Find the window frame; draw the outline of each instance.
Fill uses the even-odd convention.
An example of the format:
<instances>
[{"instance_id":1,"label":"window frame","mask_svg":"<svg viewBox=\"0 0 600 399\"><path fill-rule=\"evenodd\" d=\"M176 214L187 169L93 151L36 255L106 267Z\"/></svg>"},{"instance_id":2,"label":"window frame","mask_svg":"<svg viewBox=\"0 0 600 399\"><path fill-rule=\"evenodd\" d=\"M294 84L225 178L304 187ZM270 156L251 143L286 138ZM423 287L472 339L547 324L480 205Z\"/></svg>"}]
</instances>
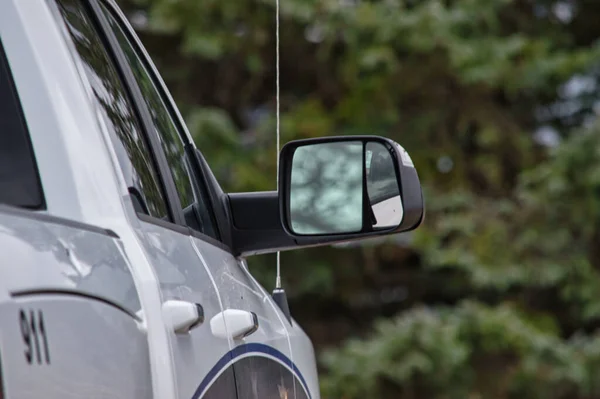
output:
<instances>
[{"instance_id":1,"label":"window frame","mask_svg":"<svg viewBox=\"0 0 600 399\"><path fill-rule=\"evenodd\" d=\"M142 133L147 139L150 151L156 163L156 170L162 183L168 210L173 222L135 212L140 220L190 236L193 236L231 253L231 248L223 242L223 229L215 211L215 205L211 199L208 183L205 179L202 165L197 165L195 154L196 148L187 135L180 119L173 110L175 106L165 92L165 88L160 80L156 76L158 72L149 63L147 54L142 45L132 33L126 19L118 8L112 1L104 0L79 0L89 6L90 16L97 25L98 32L123 82L125 89L131 97L132 106L139 116ZM150 112L144 100L143 95L129 63L102 9L102 5L110 12L122 29L147 71L184 145L184 150L191 164L190 173L199 190L219 239L214 238L187 226L180 199L166 156L164 152Z\"/></svg>"},{"instance_id":2,"label":"window frame","mask_svg":"<svg viewBox=\"0 0 600 399\"><path fill-rule=\"evenodd\" d=\"M113 62L118 75L121 79L124 89L130 97L132 106L139 119L141 133L147 141L148 147L155 164L158 177L164 191L166 206L172 221L168 221L148 215L136 213L140 219L151 223L174 225L183 223L183 215L174 183L170 175L163 173L168 166L166 158L163 152L157 150L160 146L159 139L154 133L154 126L151 115L144 102L142 94L136 82L132 71L125 56L121 51L117 39L106 21L98 3L94 0L79 0L88 8L89 16L95 25L101 40L109 57Z\"/></svg>"},{"instance_id":3,"label":"window frame","mask_svg":"<svg viewBox=\"0 0 600 399\"><path fill-rule=\"evenodd\" d=\"M182 145L182 154L186 158L184 167L187 176L190 180L190 186L196 198L196 203L192 202L185 209L200 203L200 211L204 214L198 218L202 220L207 216L214 233L215 239L220 241L222 236L214 206L210 196L210 190L204 177L203 173L198 173L196 164L195 153L196 149L177 110L176 106L145 48L127 21L127 19L112 1L104 0L97 0L104 18L112 18L124 36L136 57L139 61L153 87L161 103L162 110L169 119L169 121ZM168 134L160 129L153 117L153 132L160 136ZM179 208L184 212L180 194L177 190L177 184L175 184L177 193L179 197ZM193 232L213 238L214 236L191 228ZM167 159L167 164L170 176L175 180L172 168ZM119 49L127 59L126 50L121 42ZM135 83L143 94L143 90L136 77ZM107 27L115 34L113 27L110 22ZM159 150L165 154L167 153L162 144ZM147 103L144 99L144 106L150 109ZM159 139L164 142L164 137Z\"/></svg>"}]
</instances>

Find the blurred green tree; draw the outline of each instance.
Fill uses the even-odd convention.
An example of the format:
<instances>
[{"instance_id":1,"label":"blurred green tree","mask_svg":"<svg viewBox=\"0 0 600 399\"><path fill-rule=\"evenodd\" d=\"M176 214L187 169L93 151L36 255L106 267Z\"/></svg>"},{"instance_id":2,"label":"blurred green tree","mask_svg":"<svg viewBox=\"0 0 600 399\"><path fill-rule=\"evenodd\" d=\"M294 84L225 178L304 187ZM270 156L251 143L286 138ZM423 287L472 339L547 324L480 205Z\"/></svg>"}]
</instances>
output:
<instances>
[{"instance_id":1,"label":"blurred green tree","mask_svg":"<svg viewBox=\"0 0 600 399\"><path fill-rule=\"evenodd\" d=\"M323 396L329 398L599 398L600 342L595 332L600 320L600 129L595 120L599 102L600 2L560 0L281 0L281 61L282 141L323 135L370 134L384 135L401 143L412 155L425 189L427 212L426 224L413 233L363 243L283 253L284 279L294 317L304 326L319 350L332 345L323 355ZM274 190L276 173L274 0L120 0L184 113L195 139L226 191ZM253 271L268 288L274 283L274 256L249 259Z\"/></svg>"}]
</instances>

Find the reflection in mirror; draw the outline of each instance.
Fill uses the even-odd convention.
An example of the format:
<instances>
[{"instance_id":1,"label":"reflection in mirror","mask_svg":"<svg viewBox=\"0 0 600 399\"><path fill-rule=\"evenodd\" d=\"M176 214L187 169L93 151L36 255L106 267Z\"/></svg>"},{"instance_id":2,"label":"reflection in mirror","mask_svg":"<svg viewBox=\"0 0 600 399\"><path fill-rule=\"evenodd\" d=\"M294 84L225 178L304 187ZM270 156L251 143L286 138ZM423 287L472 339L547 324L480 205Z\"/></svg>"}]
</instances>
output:
<instances>
[{"instance_id":1,"label":"reflection in mirror","mask_svg":"<svg viewBox=\"0 0 600 399\"><path fill-rule=\"evenodd\" d=\"M366 153L365 158L367 173L367 188L369 200L372 209L373 227L377 229L393 228L399 226L402 221L403 215L403 209L398 182L394 165L394 161L389 150L382 143L376 142L368 142L365 149Z\"/></svg>"},{"instance_id":2,"label":"reflection in mirror","mask_svg":"<svg viewBox=\"0 0 600 399\"><path fill-rule=\"evenodd\" d=\"M294 233L309 235L360 232L362 227L363 187L363 143L359 141L343 141L308 145L297 148L292 159L290 196L290 224Z\"/></svg>"}]
</instances>

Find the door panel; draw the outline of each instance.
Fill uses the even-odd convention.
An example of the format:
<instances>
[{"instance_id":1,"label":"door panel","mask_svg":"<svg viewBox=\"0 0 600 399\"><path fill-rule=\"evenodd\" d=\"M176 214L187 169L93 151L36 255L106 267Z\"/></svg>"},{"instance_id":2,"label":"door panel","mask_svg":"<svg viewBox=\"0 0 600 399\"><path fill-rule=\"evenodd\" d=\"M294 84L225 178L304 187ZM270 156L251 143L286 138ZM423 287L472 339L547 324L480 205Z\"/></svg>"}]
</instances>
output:
<instances>
[{"instance_id":1,"label":"door panel","mask_svg":"<svg viewBox=\"0 0 600 399\"><path fill-rule=\"evenodd\" d=\"M233 309L246 310L255 313L258 319L258 330L242 340L233 341L234 346L252 342L259 342L273 347L287 355L290 353L289 343L285 327L271 305L268 294L248 276L243 266L229 253L204 241L194 238L194 242L211 273L219 290L224 309Z\"/></svg>"},{"instance_id":2,"label":"door panel","mask_svg":"<svg viewBox=\"0 0 600 399\"><path fill-rule=\"evenodd\" d=\"M227 399L236 397L233 381L233 370L228 371L208 393L204 391L214 383L214 366L219 363L226 364L231 359L229 343L212 335L210 328L210 319L222 311L218 293L209 274L196 254L189 236L151 223L142 222L138 234L154 267L160 286L163 301L174 299L200 304L203 308L206 320L187 334L177 334L169 332L174 355L176 375L180 398L220 398Z\"/></svg>"},{"instance_id":3,"label":"door panel","mask_svg":"<svg viewBox=\"0 0 600 399\"><path fill-rule=\"evenodd\" d=\"M303 379L293 361L292 352L287 329L289 325L277 307L273 303L269 294L249 274L245 262L239 261L228 252L201 240L193 239L202 259L210 270L218 287L224 309L236 309L249 311L256 314L258 321L258 330L243 339L233 340L232 354L238 395L239 399L277 398L300 399L308 396L305 392Z\"/></svg>"},{"instance_id":4,"label":"door panel","mask_svg":"<svg viewBox=\"0 0 600 399\"><path fill-rule=\"evenodd\" d=\"M0 344L6 398L38 398L57 399L78 398L145 399L152 396L151 376L146 337L133 317L125 312L107 303L74 295L46 294L20 297L0 306L1 331Z\"/></svg>"}]
</instances>

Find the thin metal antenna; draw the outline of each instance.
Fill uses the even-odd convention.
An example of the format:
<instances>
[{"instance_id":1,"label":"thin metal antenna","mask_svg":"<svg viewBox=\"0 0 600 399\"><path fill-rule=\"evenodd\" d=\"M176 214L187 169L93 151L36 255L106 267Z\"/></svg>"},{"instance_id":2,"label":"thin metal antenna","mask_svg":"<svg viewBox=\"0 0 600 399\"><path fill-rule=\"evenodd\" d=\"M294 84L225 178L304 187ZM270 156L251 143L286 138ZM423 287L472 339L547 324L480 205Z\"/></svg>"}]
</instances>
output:
<instances>
[{"instance_id":1,"label":"thin metal antenna","mask_svg":"<svg viewBox=\"0 0 600 399\"><path fill-rule=\"evenodd\" d=\"M277 141L276 148L277 152L276 156L277 172L277 190L279 187L279 159L280 137L280 36L280 17L279 8L280 0L276 0L276 137ZM281 279L280 261L281 261L280 251L277 251L277 267L276 284L271 296L274 303L278 306L289 323L292 325L292 320L285 290L282 288ZM294 385L294 396L295 394L295 383Z\"/></svg>"},{"instance_id":2,"label":"thin metal antenna","mask_svg":"<svg viewBox=\"0 0 600 399\"><path fill-rule=\"evenodd\" d=\"M280 17L279 8L280 0L276 0L276 138L277 142L276 146L277 182L277 190L279 187L279 159L280 137ZM273 302L278 305L278 306L290 324L292 323L292 320L285 290L282 288L281 279L280 261L281 261L280 251L277 251L277 268L276 283L272 295Z\"/></svg>"},{"instance_id":3,"label":"thin metal antenna","mask_svg":"<svg viewBox=\"0 0 600 399\"><path fill-rule=\"evenodd\" d=\"M276 174L277 190L279 186L279 161L280 139L280 40L279 33L280 35L279 18L279 0L276 0L276 167ZM277 251L277 263L276 282L275 287L276 289L281 288L280 255L280 251Z\"/></svg>"}]
</instances>

